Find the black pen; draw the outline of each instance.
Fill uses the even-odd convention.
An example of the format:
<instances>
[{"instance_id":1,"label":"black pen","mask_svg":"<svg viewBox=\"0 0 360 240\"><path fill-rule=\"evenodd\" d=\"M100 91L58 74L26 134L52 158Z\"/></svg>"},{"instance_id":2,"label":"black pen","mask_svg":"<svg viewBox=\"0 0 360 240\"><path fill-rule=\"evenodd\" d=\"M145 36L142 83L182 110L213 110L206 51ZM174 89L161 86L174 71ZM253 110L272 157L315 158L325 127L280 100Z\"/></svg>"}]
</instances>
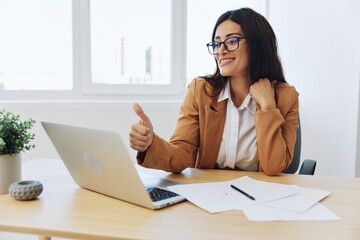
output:
<instances>
[{"instance_id":1,"label":"black pen","mask_svg":"<svg viewBox=\"0 0 360 240\"><path fill-rule=\"evenodd\" d=\"M230 185L231 187L244 195L250 199L255 201L255 198L242 190L233 185Z\"/></svg>"}]
</instances>

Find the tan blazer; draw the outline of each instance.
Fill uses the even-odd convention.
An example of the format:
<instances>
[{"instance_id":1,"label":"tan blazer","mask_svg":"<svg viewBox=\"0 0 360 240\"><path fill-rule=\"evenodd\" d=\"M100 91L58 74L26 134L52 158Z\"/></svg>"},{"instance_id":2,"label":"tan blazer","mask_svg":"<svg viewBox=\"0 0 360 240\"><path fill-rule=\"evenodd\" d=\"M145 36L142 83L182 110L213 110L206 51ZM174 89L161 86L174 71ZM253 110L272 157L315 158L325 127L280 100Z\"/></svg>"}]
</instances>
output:
<instances>
[{"instance_id":1,"label":"tan blazer","mask_svg":"<svg viewBox=\"0 0 360 240\"><path fill-rule=\"evenodd\" d=\"M153 142L146 152L138 153L137 158L138 163L145 167L159 169L171 172L180 172L189 167L208 169L214 168L216 162L221 141L225 122L227 105L227 100L217 102L218 98L211 99L205 92L211 93L211 88L204 79L196 78L189 84L187 93L181 106L176 128L168 142L154 134ZM275 86L275 95L277 108L269 111L263 111L258 109L254 115L257 141L259 170L264 172L268 175L278 175L288 167L292 161L296 136L296 130L298 126L299 107L298 98L298 93L295 88L286 83L277 83Z\"/></svg>"}]
</instances>

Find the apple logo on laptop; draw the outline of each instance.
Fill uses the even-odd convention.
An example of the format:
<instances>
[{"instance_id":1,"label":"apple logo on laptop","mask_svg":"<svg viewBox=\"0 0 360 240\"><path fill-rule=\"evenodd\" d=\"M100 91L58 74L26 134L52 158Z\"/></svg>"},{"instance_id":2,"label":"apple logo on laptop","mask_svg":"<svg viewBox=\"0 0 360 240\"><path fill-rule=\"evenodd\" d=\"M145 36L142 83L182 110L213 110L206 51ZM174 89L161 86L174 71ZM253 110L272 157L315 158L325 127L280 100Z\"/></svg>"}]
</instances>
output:
<instances>
[{"instance_id":1,"label":"apple logo on laptop","mask_svg":"<svg viewBox=\"0 0 360 240\"><path fill-rule=\"evenodd\" d=\"M97 160L95 156L92 154L88 152L84 152L83 157L86 164L91 169L95 172L99 173L103 171L103 168L99 160Z\"/></svg>"}]
</instances>

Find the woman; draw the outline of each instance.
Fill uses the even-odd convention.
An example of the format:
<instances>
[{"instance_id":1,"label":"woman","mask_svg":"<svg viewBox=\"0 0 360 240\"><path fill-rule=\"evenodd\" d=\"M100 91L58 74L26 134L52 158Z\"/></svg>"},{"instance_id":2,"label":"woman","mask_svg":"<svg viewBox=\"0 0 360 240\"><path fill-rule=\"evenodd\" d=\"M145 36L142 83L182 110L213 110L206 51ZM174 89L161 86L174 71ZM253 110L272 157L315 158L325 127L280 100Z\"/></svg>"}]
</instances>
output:
<instances>
[{"instance_id":1,"label":"woman","mask_svg":"<svg viewBox=\"0 0 360 240\"><path fill-rule=\"evenodd\" d=\"M180 172L186 168L191 167L210 169L214 168L227 169L235 169L247 171L262 171L268 175L277 175L284 171L290 164L292 160L298 124L298 94L295 88L286 83L281 64L277 52L277 46L276 37L271 27L265 18L251 9L244 8L223 13L216 22L212 36L212 42L207 44L210 54L214 55L216 63L216 72L212 75L196 78L189 84L186 96L182 104L176 128L168 143L154 133L151 122L138 104L134 104L134 110L140 118L139 122L132 125L129 135L130 145L133 149L138 151L137 158L138 163L145 167L160 169L171 172Z\"/></svg>"}]
</instances>

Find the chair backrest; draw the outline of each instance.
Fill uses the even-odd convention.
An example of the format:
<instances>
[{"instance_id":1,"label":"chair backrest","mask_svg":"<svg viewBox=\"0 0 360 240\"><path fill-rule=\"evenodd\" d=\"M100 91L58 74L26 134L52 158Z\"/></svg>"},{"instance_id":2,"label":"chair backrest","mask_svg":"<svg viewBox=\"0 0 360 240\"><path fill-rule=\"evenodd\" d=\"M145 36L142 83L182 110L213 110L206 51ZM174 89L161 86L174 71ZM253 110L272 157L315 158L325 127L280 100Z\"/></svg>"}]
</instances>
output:
<instances>
[{"instance_id":1,"label":"chair backrest","mask_svg":"<svg viewBox=\"0 0 360 240\"><path fill-rule=\"evenodd\" d=\"M296 141L294 149L293 159L292 162L284 172L284 173L288 173L292 174L296 173L298 169L300 164L301 146L301 131L300 116L298 120L299 126L296 132Z\"/></svg>"}]
</instances>

